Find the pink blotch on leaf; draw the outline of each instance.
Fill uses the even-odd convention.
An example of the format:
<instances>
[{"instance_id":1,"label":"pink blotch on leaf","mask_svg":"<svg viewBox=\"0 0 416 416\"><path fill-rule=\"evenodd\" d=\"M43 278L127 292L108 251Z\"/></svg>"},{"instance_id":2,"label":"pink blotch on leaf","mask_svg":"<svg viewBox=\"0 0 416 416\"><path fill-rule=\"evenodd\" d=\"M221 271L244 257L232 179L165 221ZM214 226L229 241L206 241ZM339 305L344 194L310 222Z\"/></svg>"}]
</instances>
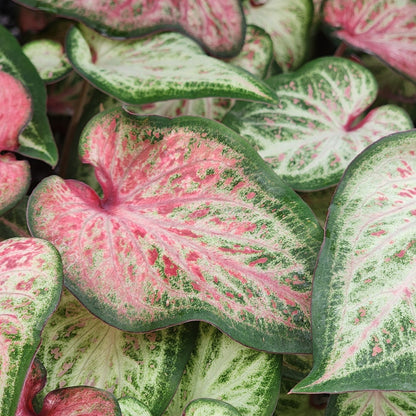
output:
<instances>
[{"instance_id":1,"label":"pink blotch on leaf","mask_svg":"<svg viewBox=\"0 0 416 416\"><path fill-rule=\"evenodd\" d=\"M378 344L374 346L373 349L372 355L373 357L376 356L383 351L381 347Z\"/></svg>"}]
</instances>

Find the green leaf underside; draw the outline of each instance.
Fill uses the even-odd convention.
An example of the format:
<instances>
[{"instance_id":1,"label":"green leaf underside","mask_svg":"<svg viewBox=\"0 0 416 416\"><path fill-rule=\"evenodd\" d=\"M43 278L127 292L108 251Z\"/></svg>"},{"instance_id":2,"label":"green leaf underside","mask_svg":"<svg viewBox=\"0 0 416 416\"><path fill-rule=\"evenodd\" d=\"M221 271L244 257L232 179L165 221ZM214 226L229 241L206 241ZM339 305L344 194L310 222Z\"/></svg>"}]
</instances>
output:
<instances>
[{"instance_id":1,"label":"green leaf underside","mask_svg":"<svg viewBox=\"0 0 416 416\"><path fill-rule=\"evenodd\" d=\"M123 0L97 0L89 3L83 0L20 0L21 3L82 21L89 26L108 36L118 38L134 38L163 30L177 30L191 36L213 55L227 57L235 56L240 50L243 43L245 31L245 21L239 0L211 0L207 1L193 0L182 0L178 2L174 0L159 2L140 0L129 1Z\"/></svg>"},{"instance_id":2,"label":"green leaf underside","mask_svg":"<svg viewBox=\"0 0 416 416\"><path fill-rule=\"evenodd\" d=\"M235 98L271 102L275 102L275 96L268 86L258 79L242 69L206 55L194 41L181 34L172 32L159 33L142 39L125 41L112 40L101 36L84 26L71 28L67 38L67 56L79 73L96 87L128 104L143 104L148 102L183 98L220 97Z\"/></svg>"},{"instance_id":3,"label":"green leaf underside","mask_svg":"<svg viewBox=\"0 0 416 416\"><path fill-rule=\"evenodd\" d=\"M48 39L38 39L25 44L22 49L24 53L31 61L37 70L40 76L44 82L49 83L55 82L69 73L72 69L72 68L65 55L62 45L58 42Z\"/></svg>"},{"instance_id":4,"label":"green leaf underside","mask_svg":"<svg viewBox=\"0 0 416 416\"><path fill-rule=\"evenodd\" d=\"M416 3L411 0L368 0L364 2L360 0L352 0L347 2L342 0L327 0L324 5L324 21L332 27L335 35L354 47L376 55L396 69L416 80Z\"/></svg>"},{"instance_id":5,"label":"green leaf underside","mask_svg":"<svg viewBox=\"0 0 416 416\"><path fill-rule=\"evenodd\" d=\"M44 364L48 372L48 379L43 395L54 389L71 386L84 385L96 387L110 391L117 397L128 396L139 398L149 409L154 416L160 415L167 406L175 391L187 360L191 352L196 334L196 326L188 324L165 329L160 331L143 334L124 332L110 326L89 313L69 292L65 291L58 309L48 322L42 334L43 341L37 356Z\"/></svg>"},{"instance_id":6,"label":"green leaf underside","mask_svg":"<svg viewBox=\"0 0 416 416\"><path fill-rule=\"evenodd\" d=\"M117 399L123 416L153 416L148 407L138 400L134 398L130 397L124 397Z\"/></svg>"},{"instance_id":7,"label":"green leaf underside","mask_svg":"<svg viewBox=\"0 0 416 416\"><path fill-rule=\"evenodd\" d=\"M371 146L352 162L338 188L330 207L326 235L315 274L312 309L314 341L314 366L310 375L295 387L294 392L337 392L361 390L415 390L415 360L416 314L414 299L415 254L416 242L413 224L416 214L416 137L414 131L387 136Z\"/></svg>"},{"instance_id":8,"label":"green leaf underside","mask_svg":"<svg viewBox=\"0 0 416 416\"><path fill-rule=\"evenodd\" d=\"M309 311L311 275L321 240L321 230L310 210L297 195L281 182L247 143L221 124L200 118L184 117L173 120L158 117L136 118L114 109L99 115L87 126L81 139L80 151L83 161L95 167L97 178L105 195L101 201L89 187L79 182L52 177L42 181L29 200L29 227L34 234L52 241L63 257L67 286L94 314L122 330L146 331L191 320L208 320L244 344L271 351L310 352Z\"/></svg>"},{"instance_id":9,"label":"green leaf underside","mask_svg":"<svg viewBox=\"0 0 416 416\"><path fill-rule=\"evenodd\" d=\"M303 191L316 190L334 185L338 182L347 166L356 155L371 143L382 137L395 132L412 129L412 123L407 113L400 108L392 105L384 106L374 109L359 122L359 118L374 100L377 94L377 84L369 71L354 62L341 58L325 57L310 62L295 73L275 76L268 81L279 97L279 105L259 105L255 103L238 103L224 119L224 123L249 140L280 177L295 189Z\"/></svg>"},{"instance_id":10,"label":"green leaf underside","mask_svg":"<svg viewBox=\"0 0 416 416\"><path fill-rule=\"evenodd\" d=\"M182 413L182 416L241 416L241 414L232 406L227 403L220 401L211 399L207 399L198 399L191 402Z\"/></svg>"},{"instance_id":11,"label":"green leaf underside","mask_svg":"<svg viewBox=\"0 0 416 416\"><path fill-rule=\"evenodd\" d=\"M292 71L301 65L304 61L308 50L310 33L309 33L313 15L313 6L310 0L274 0L265 2L265 4L260 6L252 6L250 1L244 0L244 7L247 23L261 27L270 35L273 42L275 60L284 72Z\"/></svg>"},{"instance_id":12,"label":"green leaf underside","mask_svg":"<svg viewBox=\"0 0 416 416\"><path fill-rule=\"evenodd\" d=\"M30 233L27 227L26 214L26 210L28 198L27 196L24 196L13 208L9 210L0 217L0 241L15 237L30 237Z\"/></svg>"},{"instance_id":13,"label":"green leaf underside","mask_svg":"<svg viewBox=\"0 0 416 416\"><path fill-rule=\"evenodd\" d=\"M13 36L4 27L0 26L0 70L9 73L22 82L24 86L28 88L32 99L32 104L33 114L31 120L20 134L18 139L19 145L17 151L24 155L44 161L52 166L56 165L58 158L57 148L52 134L46 114L46 94L44 85L35 68L27 57L23 53L19 44Z\"/></svg>"},{"instance_id":14,"label":"green leaf underside","mask_svg":"<svg viewBox=\"0 0 416 416\"><path fill-rule=\"evenodd\" d=\"M176 393L164 416L178 416L189 402L196 399L205 398L220 400L232 405L243 415L257 416L264 415L270 415L275 407L280 386L281 364L281 355L270 354L247 348L229 338L214 327L205 323L201 323L195 349L190 358Z\"/></svg>"},{"instance_id":15,"label":"green leaf underside","mask_svg":"<svg viewBox=\"0 0 416 416\"><path fill-rule=\"evenodd\" d=\"M405 416L416 414L416 393L395 391L364 391L360 392L348 393L331 396L328 406L326 416Z\"/></svg>"},{"instance_id":16,"label":"green leaf underside","mask_svg":"<svg viewBox=\"0 0 416 416\"><path fill-rule=\"evenodd\" d=\"M21 389L32 359L40 340L40 331L46 320L52 312L58 302L62 284L62 268L58 253L48 242L31 238L15 238L0 243L0 354L0 411L2 415L12 415L16 410Z\"/></svg>"}]
</instances>

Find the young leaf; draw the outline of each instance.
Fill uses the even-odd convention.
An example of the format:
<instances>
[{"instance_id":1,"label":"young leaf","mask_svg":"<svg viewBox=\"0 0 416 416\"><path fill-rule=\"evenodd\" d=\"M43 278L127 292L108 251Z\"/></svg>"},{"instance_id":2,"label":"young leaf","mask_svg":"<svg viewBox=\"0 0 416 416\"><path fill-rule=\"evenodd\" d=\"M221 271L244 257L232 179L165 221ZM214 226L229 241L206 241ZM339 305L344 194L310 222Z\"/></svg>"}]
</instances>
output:
<instances>
[{"instance_id":1,"label":"young leaf","mask_svg":"<svg viewBox=\"0 0 416 416\"><path fill-rule=\"evenodd\" d=\"M416 339L414 295L415 289L414 285L416 250L414 224L416 213L416 135L414 130L385 137L368 148L352 162L338 188L330 207L324 243L320 254L314 279L312 311L314 340L314 366L311 373L295 387L294 392L337 392L361 390L416 390L415 376L416 360L414 349Z\"/></svg>"},{"instance_id":2,"label":"young leaf","mask_svg":"<svg viewBox=\"0 0 416 416\"><path fill-rule=\"evenodd\" d=\"M0 380L0 414L5 415L13 415L16 409L26 374L30 366L40 340L40 332L45 322L56 306L60 296L62 284L62 267L59 256L51 244L42 240L30 238L16 238L0 242L0 361L1 365Z\"/></svg>"},{"instance_id":3,"label":"young leaf","mask_svg":"<svg viewBox=\"0 0 416 416\"><path fill-rule=\"evenodd\" d=\"M270 354L247 348L237 343L219 331L215 327L201 322L196 347L189 360L177 391L164 416L177 416L189 402L202 398L208 398L223 401L235 407L242 415L259 416L271 415L275 407L280 387L281 367L281 355Z\"/></svg>"},{"instance_id":4,"label":"young leaf","mask_svg":"<svg viewBox=\"0 0 416 416\"><path fill-rule=\"evenodd\" d=\"M30 61L24 54L20 46L17 41L5 28L0 25L0 69L4 72L6 72L18 79L29 90L32 100L33 115L31 120L20 134L18 138L19 147L16 150L21 154L44 161L52 166L56 165L58 157L56 144L55 144L46 115L46 94L44 85L35 68Z\"/></svg>"},{"instance_id":5,"label":"young leaf","mask_svg":"<svg viewBox=\"0 0 416 416\"><path fill-rule=\"evenodd\" d=\"M127 331L147 331L192 320L208 320L244 344L271 351L310 352L309 312L311 276L321 242L321 229L307 205L275 175L248 144L232 131L218 123L201 118L185 117L171 120L159 117L135 118L116 109L101 113L91 121L84 131L80 146L82 162L93 165L104 195L102 200L84 183L53 176L45 179L30 196L28 211L29 228L33 234L47 239L55 244L63 257L67 286L91 312L112 325Z\"/></svg>"},{"instance_id":6,"label":"young leaf","mask_svg":"<svg viewBox=\"0 0 416 416\"><path fill-rule=\"evenodd\" d=\"M96 87L126 103L133 104L141 104L149 102L180 98L221 97L236 98L272 102L276 101L274 94L266 84L242 69L206 55L194 41L178 33L171 32L159 33L142 39L126 41L112 40L101 36L84 26L71 28L67 38L67 56L78 72Z\"/></svg>"},{"instance_id":7,"label":"young leaf","mask_svg":"<svg viewBox=\"0 0 416 416\"><path fill-rule=\"evenodd\" d=\"M356 48L377 56L398 70L416 80L416 3L412 0L329 0L324 3L324 21L334 29L334 35Z\"/></svg>"},{"instance_id":8,"label":"young leaf","mask_svg":"<svg viewBox=\"0 0 416 416\"><path fill-rule=\"evenodd\" d=\"M190 402L183 412L181 416L241 416L241 414L232 406L227 403L218 400L208 399L202 398L204 399L197 399Z\"/></svg>"},{"instance_id":9,"label":"young leaf","mask_svg":"<svg viewBox=\"0 0 416 416\"><path fill-rule=\"evenodd\" d=\"M196 328L193 324L178 326L151 333L139 334L124 332L108 325L91 314L69 292L64 291L60 305L48 322L42 334L42 343L37 356L44 364L48 372L48 380L43 394L58 388L81 385L92 386L111 391L116 397L127 396L137 397L147 406L154 416L160 415L167 406L175 391L195 342Z\"/></svg>"},{"instance_id":10,"label":"young leaf","mask_svg":"<svg viewBox=\"0 0 416 416\"><path fill-rule=\"evenodd\" d=\"M266 106L253 103L238 103L224 119L224 123L252 142L262 156L282 179L295 189L303 191L317 190L334 185L338 182L350 161L364 148L379 138L395 132L412 128L411 120L405 111L395 106L384 106L373 110L360 120L364 112L374 100L377 94L377 83L369 71L354 62L341 58L324 57L310 62L294 73L275 76L268 81L279 97L279 104Z\"/></svg>"},{"instance_id":11,"label":"young leaf","mask_svg":"<svg viewBox=\"0 0 416 416\"><path fill-rule=\"evenodd\" d=\"M302 64L308 51L310 35L310 30L313 14L313 5L311 0L277 0L262 2L265 4L253 6L252 1L245 0L243 2L247 23L256 25L262 28L271 36L273 43L275 60L284 72L292 71Z\"/></svg>"},{"instance_id":12,"label":"young leaf","mask_svg":"<svg viewBox=\"0 0 416 416\"><path fill-rule=\"evenodd\" d=\"M201 2L200 0L168 0L161 2L142 0L131 1L119 0L110 1L106 0L97 0L86 2L82 0L20 0L21 3L26 4L30 7L34 6L44 10L79 20L107 36L118 38L135 38L157 32L171 30L175 30L186 33L200 43L210 54L220 57L230 57L236 55L240 50L243 43L245 30L245 21L239 0L209 0Z\"/></svg>"},{"instance_id":13,"label":"young leaf","mask_svg":"<svg viewBox=\"0 0 416 416\"><path fill-rule=\"evenodd\" d=\"M117 400L119 405L123 416L153 416L148 407L138 400L134 398L125 396Z\"/></svg>"}]
</instances>

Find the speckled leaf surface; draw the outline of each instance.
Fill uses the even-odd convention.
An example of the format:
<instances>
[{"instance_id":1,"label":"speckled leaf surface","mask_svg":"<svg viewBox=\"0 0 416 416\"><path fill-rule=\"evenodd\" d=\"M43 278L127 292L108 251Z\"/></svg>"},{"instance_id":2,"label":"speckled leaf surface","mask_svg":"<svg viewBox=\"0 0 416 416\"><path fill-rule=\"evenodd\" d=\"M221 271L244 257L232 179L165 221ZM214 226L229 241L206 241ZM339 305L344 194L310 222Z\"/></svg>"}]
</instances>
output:
<instances>
[{"instance_id":1,"label":"speckled leaf surface","mask_svg":"<svg viewBox=\"0 0 416 416\"><path fill-rule=\"evenodd\" d=\"M26 216L26 212L28 197L24 196L14 207L6 212L0 216L0 241L15 237L30 237L30 233L27 226Z\"/></svg>"},{"instance_id":2,"label":"speckled leaf surface","mask_svg":"<svg viewBox=\"0 0 416 416\"><path fill-rule=\"evenodd\" d=\"M416 330L415 325L416 316L414 291L416 248L414 221L416 213L416 139L415 130L385 137L369 147L352 162L338 188L330 207L324 243L320 254L314 279L312 311L314 340L314 366L310 374L295 387L294 392L337 392L361 390L416 390L415 373L416 366L415 345Z\"/></svg>"},{"instance_id":3,"label":"speckled leaf surface","mask_svg":"<svg viewBox=\"0 0 416 416\"><path fill-rule=\"evenodd\" d=\"M67 286L94 314L123 330L145 331L196 319L208 320L245 344L272 351L310 352L309 312L311 276L321 242L321 229L306 204L273 173L246 141L219 123L201 118L183 117L174 120L158 117L136 118L115 109L100 114L85 128L79 149L83 161L95 167L96 175L105 195L101 199L83 183L53 176L44 180L30 196L28 212L29 227L34 234L52 241L63 256Z\"/></svg>"},{"instance_id":4,"label":"speckled leaf surface","mask_svg":"<svg viewBox=\"0 0 416 416\"><path fill-rule=\"evenodd\" d=\"M68 386L87 385L111 391L116 397L129 396L138 398L149 408L154 416L160 415L167 406L175 391L194 344L196 333L195 325L189 324L144 334L124 332L110 326L97 318L86 309L69 292L64 291L60 305L48 322L42 334L42 343L37 356L44 364L48 372L48 379L43 395L52 390Z\"/></svg>"},{"instance_id":5,"label":"speckled leaf surface","mask_svg":"<svg viewBox=\"0 0 416 416\"><path fill-rule=\"evenodd\" d=\"M416 393L412 392L390 391L363 391L336 395L332 396L329 401L327 413L324 416L359 416L363 415L368 416L406 416L416 414Z\"/></svg>"},{"instance_id":6,"label":"speckled leaf surface","mask_svg":"<svg viewBox=\"0 0 416 416\"><path fill-rule=\"evenodd\" d=\"M210 399L197 399L188 404L181 416L241 416L241 414L232 406L224 402L216 400Z\"/></svg>"},{"instance_id":7,"label":"speckled leaf surface","mask_svg":"<svg viewBox=\"0 0 416 416\"><path fill-rule=\"evenodd\" d=\"M377 83L369 71L354 62L341 58L325 57L310 62L294 73L276 76L269 80L279 99L279 104L266 106L253 103L238 103L224 119L224 123L249 140L280 177L295 189L303 191L317 190L334 185L338 182L347 166L356 155L371 143L382 137L395 132L412 129L412 123L407 113L399 107L391 105L374 109L364 116L363 112L371 105L377 94Z\"/></svg>"},{"instance_id":8,"label":"speckled leaf surface","mask_svg":"<svg viewBox=\"0 0 416 416\"><path fill-rule=\"evenodd\" d=\"M416 75L416 3L411 0L347 0L329 0L323 5L324 21L332 27L334 35L356 48L377 56L395 68L415 80Z\"/></svg>"},{"instance_id":9,"label":"speckled leaf surface","mask_svg":"<svg viewBox=\"0 0 416 416\"><path fill-rule=\"evenodd\" d=\"M232 405L243 415L260 416L270 415L275 407L280 387L281 367L281 355L267 353L247 348L236 342L209 324L201 323L197 340L197 344L189 360L177 391L164 416L178 416L190 401L205 398L220 400Z\"/></svg>"},{"instance_id":10,"label":"speckled leaf surface","mask_svg":"<svg viewBox=\"0 0 416 416\"><path fill-rule=\"evenodd\" d=\"M23 45L22 49L24 53L31 61L37 70L42 80L46 83L53 83L67 75L72 69L72 67L69 62L60 43L56 41L48 39L37 39L39 40L34 40Z\"/></svg>"},{"instance_id":11,"label":"speckled leaf surface","mask_svg":"<svg viewBox=\"0 0 416 416\"><path fill-rule=\"evenodd\" d=\"M71 28L67 38L66 48L69 59L78 72L96 87L105 92L128 104L140 104L162 100L186 98L219 97L236 98L269 102L274 102L275 96L267 85L244 70L212 57L207 56L194 41L181 34L173 32L160 33L140 39L127 41L111 40L100 35L84 26Z\"/></svg>"},{"instance_id":12,"label":"speckled leaf surface","mask_svg":"<svg viewBox=\"0 0 416 416\"><path fill-rule=\"evenodd\" d=\"M123 416L153 416L148 407L141 402L135 398L125 396L119 399L118 400L119 405Z\"/></svg>"},{"instance_id":13,"label":"speckled leaf surface","mask_svg":"<svg viewBox=\"0 0 416 416\"><path fill-rule=\"evenodd\" d=\"M301 65L304 61L308 51L310 35L310 28L313 16L313 5L311 0L270 0L261 5L254 6L251 1L245 0L243 4L245 12L247 23L261 27L271 36L273 43L275 60L284 72L292 71Z\"/></svg>"},{"instance_id":14,"label":"speckled leaf surface","mask_svg":"<svg viewBox=\"0 0 416 416\"><path fill-rule=\"evenodd\" d=\"M52 312L58 302L62 284L62 267L58 253L48 242L42 240L30 238L18 238L6 240L0 243L0 384L0 414L5 415L13 415L17 407L20 393L27 373L40 340L40 332L45 322Z\"/></svg>"},{"instance_id":15,"label":"speckled leaf surface","mask_svg":"<svg viewBox=\"0 0 416 416\"><path fill-rule=\"evenodd\" d=\"M49 123L46 114L46 93L44 85L35 68L30 61L24 54L17 40L2 26L0 26L0 70L11 75L20 81L29 91L32 101L32 117L26 126L24 130L20 132L18 139L19 146L16 150L21 154L44 161L52 166L56 165L58 157L56 145L50 129Z\"/></svg>"},{"instance_id":16,"label":"speckled leaf surface","mask_svg":"<svg viewBox=\"0 0 416 416\"><path fill-rule=\"evenodd\" d=\"M192 37L214 56L230 57L236 55L240 50L243 43L245 31L245 21L239 0L180 0L167 0L161 1L135 0L131 1L121 0L95 0L87 2L83 0L18 0L23 4L79 20L107 36L118 38L138 37L160 31L176 30Z\"/></svg>"}]
</instances>

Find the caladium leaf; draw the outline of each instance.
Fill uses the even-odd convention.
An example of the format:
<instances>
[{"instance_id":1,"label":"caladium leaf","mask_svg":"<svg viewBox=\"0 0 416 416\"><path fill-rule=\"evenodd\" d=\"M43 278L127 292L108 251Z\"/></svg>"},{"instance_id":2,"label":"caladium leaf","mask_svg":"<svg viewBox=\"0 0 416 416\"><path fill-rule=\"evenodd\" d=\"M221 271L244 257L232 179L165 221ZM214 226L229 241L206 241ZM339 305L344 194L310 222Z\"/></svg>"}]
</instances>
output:
<instances>
[{"instance_id":1,"label":"caladium leaf","mask_svg":"<svg viewBox=\"0 0 416 416\"><path fill-rule=\"evenodd\" d=\"M247 348L234 341L214 327L206 323L200 323L200 327L196 346L189 360L177 391L164 416L177 416L190 401L202 398L208 398L223 401L233 406L243 415L262 416L270 415L275 408L280 387L281 367L281 355L271 354Z\"/></svg>"},{"instance_id":2,"label":"caladium leaf","mask_svg":"<svg viewBox=\"0 0 416 416\"><path fill-rule=\"evenodd\" d=\"M26 216L26 212L28 197L24 196L13 208L9 210L0 217L0 241L15 237L30 237L30 233L27 226Z\"/></svg>"},{"instance_id":3,"label":"caladium leaf","mask_svg":"<svg viewBox=\"0 0 416 416\"><path fill-rule=\"evenodd\" d=\"M18 0L23 4L79 20L107 36L118 38L134 38L163 30L176 30L187 34L199 42L210 54L220 57L230 57L236 55L242 47L245 31L245 21L239 0L210 0L202 2L198 0L181 0L178 4L177 0L170 0L159 2L144 0L127 1L123 0L96 0L88 2L81 0L68 1L64 0Z\"/></svg>"},{"instance_id":4,"label":"caladium leaf","mask_svg":"<svg viewBox=\"0 0 416 416\"><path fill-rule=\"evenodd\" d=\"M383 106L373 110L362 119L363 113L374 100L377 94L377 85L373 76L369 71L354 62L341 58L325 57L310 62L294 73L276 76L269 80L279 99L279 104L266 106L253 103L238 103L224 119L224 123L251 141L264 159L270 163L277 174L295 189L303 191L316 190L335 185L339 180L348 164L358 153L375 140L392 133L412 129L412 123L407 113L397 106Z\"/></svg>"},{"instance_id":5,"label":"caladium leaf","mask_svg":"<svg viewBox=\"0 0 416 416\"><path fill-rule=\"evenodd\" d=\"M411 415L416 412L416 393L412 392L390 391L363 391L330 396L326 416L358 416L362 415L375 416L402 416Z\"/></svg>"},{"instance_id":6,"label":"caladium leaf","mask_svg":"<svg viewBox=\"0 0 416 416\"><path fill-rule=\"evenodd\" d=\"M65 54L62 46L59 42L49 39L38 39L25 44L22 48L23 52L31 61L37 70L40 76L45 83L51 83L55 82L69 74L72 68Z\"/></svg>"},{"instance_id":7,"label":"caladium leaf","mask_svg":"<svg viewBox=\"0 0 416 416\"><path fill-rule=\"evenodd\" d=\"M314 341L314 366L310 374L295 387L294 392L334 392L362 390L416 390L415 375L416 360L414 350L416 331L415 326L416 312L414 302L414 280L416 263L414 221L416 213L416 134L414 130L385 137L368 148L351 163L335 194L330 208L326 229L326 235L315 272L312 309Z\"/></svg>"},{"instance_id":8,"label":"caladium leaf","mask_svg":"<svg viewBox=\"0 0 416 416\"><path fill-rule=\"evenodd\" d=\"M131 331L147 331L192 320L208 320L244 344L270 351L310 352L309 311L311 276L321 241L321 229L306 204L272 172L253 149L235 133L218 123L201 118L185 117L172 120L159 117L133 117L116 109L98 114L88 125L81 138L80 151L83 162L93 165L104 195L101 200L86 184L53 176L41 182L29 199L28 219L31 232L54 243L63 257L67 286L96 316L121 329Z\"/></svg>"},{"instance_id":9,"label":"caladium leaf","mask_svg":"<svg viewBox=\"0 0 416 416\"><path fill-rule=\"evenodd\" d=\"M243 5L246 17L247 23L261 27L271 36L273 43L275 60L285 73L286 72L293 70L300 66L305 60L310 40L310 29L313 16L313 3L309 0L273 0L265 2L261 5L253 5L251 1L244 0Z\"/></svg>"},{"instance_id":10,"label":"caladium leaf","mask_svg":"<svg viewBox=\"0 0 416 416\"><path fill-rule=\"evenodd\" d=\"M13 415L17 407L20 393L27 373L40 340L40 330L58 303L62 285L62 267L58 253L49 242L31 238L16 238L0 242L0 365L0 411L2 415Z\"/></svg>"},{"instance_id":11,"label":"caladium leaf","mask_svg":"<svg viewBox=\"0 0 416 416\"><path fill-rule=\"evenodd\" d=\"M27 124L24 130L19 134L18 141L19 146L15 150L24 155L44 161L52 166L56 165L58 157L56 144L52 135L46 113L46 94L44 85L35 68L30 61L24 54L18 42L5 28L0 25L0 70L8 73L19 80L24 86L28 88L32 101L32 106L33 112L31 121Z\"/></svg>"},{"instance_id":12,"label":"caladium leaf","mask_svg":"<svg viewBox=\"0 0 416 416\"><path fill-rule=\"evenodd\" d=\"M222 401L210 399L199 399L191 401L183 412L181 416L241 416L241 414L232 406Z\"/></svg>"},{"instance_id":13,"label":"caladium leaf","mask_svg":"<svg viewBox=\"0 0 416 416\"><path fill-rule=\"evenodd\" d=\"M275 98L274 94L266 84L242 69L206 55L194 41L181 34L172 32L159 33L142 39L126 41L112 40L101 36L84 26L71 28L67 38L67 56L78 72L96 87L123 102L130 104L141 104L154 101L182 98L196 98L214 96L273 102Z\"/></svg>"},{"instance_id":14,"label":"caladium leaf","mask_svg":"<svg viewBox=\"0 0 416 416\"><path fill-rule=\"evenodd\" d=\"M48 380L43 394L58 388L81 385L97 387L111 391L116 397L129 396L139 398L151 411L154 416L160 415L167 406L175 391L195 342L196 328L194 324L178 326L151 333L139 334L124 332L108 325L94 316L86 309L68 292L64 291L60 305L48 322L42 334L43 341L37 356L44 364L48 372Z\"/></svg>"},{"instance_id":15,"label":"caladium leaf","mask_svg":"<svg viewBox=\"0 0 416 416\"><path fill-rule=\"evenodd\" d=\"M416 3L410 0L359 0L328 0L324 5L324 21L332 27L334 35L356 48L377 56L398 70L416 80L416 33L415 29L416 19Z\"/></svg>"},{"instance_id":16,"label":"caladium leaf","mask_svg":"<svg viewBox=\"0 0 416 416\"><path fill-rule=\"evenodd\" d=\"M125 396L117 400L119 405L123 416L153 416L148 407L138 400L134 398Z\"/></svg>"}]
</instances>

